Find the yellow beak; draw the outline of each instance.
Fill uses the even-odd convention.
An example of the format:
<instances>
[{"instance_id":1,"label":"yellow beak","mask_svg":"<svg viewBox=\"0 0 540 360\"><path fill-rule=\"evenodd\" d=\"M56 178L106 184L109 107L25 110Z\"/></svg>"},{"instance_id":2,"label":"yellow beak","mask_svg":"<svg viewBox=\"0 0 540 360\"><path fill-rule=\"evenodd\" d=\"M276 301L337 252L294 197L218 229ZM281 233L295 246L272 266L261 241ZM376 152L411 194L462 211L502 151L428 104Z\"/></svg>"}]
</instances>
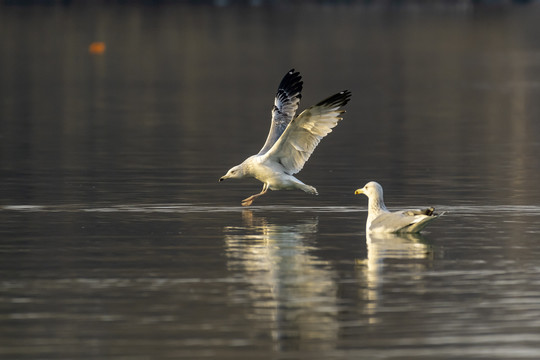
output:
<instances>
[{"instance_id":1,"label":"yellow beak","mask_svg":"<svg viewBox=\"0 0 540 360\"><path fill-rule=\"evenodd\" d=\"M356 190L355 191L355 195L361 194L365 193L363 191L363 189L358 189Z\"/></svg>"}]
</instances>

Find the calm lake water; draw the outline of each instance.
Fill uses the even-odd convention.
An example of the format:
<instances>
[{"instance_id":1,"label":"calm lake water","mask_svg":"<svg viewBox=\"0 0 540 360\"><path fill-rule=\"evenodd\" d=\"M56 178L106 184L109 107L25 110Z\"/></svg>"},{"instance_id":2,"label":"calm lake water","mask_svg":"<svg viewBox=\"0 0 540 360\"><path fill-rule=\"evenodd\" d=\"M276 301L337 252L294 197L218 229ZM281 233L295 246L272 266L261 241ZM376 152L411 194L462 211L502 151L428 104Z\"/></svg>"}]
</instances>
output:
<instances>
[{"instance_id":1,"label":"calm lake water","mask_svg":"<svg viewBox=\"0 0 540 360\"><path fill-rule=\"evenodd\" d=\"M221 7L187 5L141 6L0 6L0 358L14 359L540 359L540 57L540 5L491 7L383 7L308 5L299 6ZM298 177L319 190L319 197L296 191L269 192L246 210L239 202L262 188L256 180L217 182L228 169L259 150L266 138L274 95L281 77L293 66L305 77L301 110L344 88L353 91L344 120L324 139ZM418 236L365 236L366 199L352 193L371 179L383 184L389 208L432 206L447 213ZM103 55L89 55L88 44L103 40L108 48Z\"/></svg>"}]
</instances>

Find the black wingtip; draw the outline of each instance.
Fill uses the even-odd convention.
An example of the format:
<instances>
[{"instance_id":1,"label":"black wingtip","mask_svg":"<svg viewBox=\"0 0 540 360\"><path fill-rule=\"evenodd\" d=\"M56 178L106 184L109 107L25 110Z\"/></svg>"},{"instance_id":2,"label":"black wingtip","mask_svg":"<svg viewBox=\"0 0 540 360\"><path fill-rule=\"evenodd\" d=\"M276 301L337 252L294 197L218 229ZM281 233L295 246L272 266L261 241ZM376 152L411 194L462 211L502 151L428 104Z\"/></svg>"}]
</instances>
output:
<instances>
[{"instance_id":1,"label":"black wingtip","mask_svg":"<svg viewBox=\"0 0 540 360\"><path fill-rule=\"evenodd\" d=\"M287 72L281 81L278 87L278 92L277 90L278 97L283 94L288 94L288 96L296 96L297 98L301 98L301 92L303 88L303 83L302 78L299 72L297 72L294 68Z\"/></svg>"},{"instance_id":2,"label":"black wingtip","mask_svg":"<svg viewBox=\"0 0 540 360\"><path fill-rule=\"evenodd\" d=\"M294 68L285 74L279 85L280 90L281 89L287 89L296 85L296 84L300 84L300 89L303 82L301 80L302 78L299 72L295 71L295 69Z\"/></svg>"},{"instance_id":3,"label":"black wingtip","mask_svg":"<svg viewBox=\"0 0 540 360\"><path fill-rule=\"evenodd\" d=\"M340 107L346 105L349 101L352 95L352 93L348 90L344 90L327 98L316 104L316 106L338 107Z\"/></svg>"}]
</instances>

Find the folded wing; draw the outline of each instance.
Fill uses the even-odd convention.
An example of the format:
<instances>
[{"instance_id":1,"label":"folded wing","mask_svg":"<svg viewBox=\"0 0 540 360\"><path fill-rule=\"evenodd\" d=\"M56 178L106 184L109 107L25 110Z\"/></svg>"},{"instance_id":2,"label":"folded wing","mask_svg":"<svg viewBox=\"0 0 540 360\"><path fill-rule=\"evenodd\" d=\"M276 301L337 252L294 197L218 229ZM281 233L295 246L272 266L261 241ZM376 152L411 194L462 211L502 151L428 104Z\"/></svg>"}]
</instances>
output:
<instances>
[{"instance_id":1,"label":"folded wing","mask_svg":"<svg viewBox=\"0 0 540 360\"><path fill-rule=\"evenodd\" d=\"M415 233L420 231L431 221L437 218L439 215L434 214L434 208L427 208L429 209L417 210L406 210L386 213L382 214L372 221L370 225L370 230L377 232L398 232Z\"/></svg>"},{"instance_id":2,"label":"folded wing","mask_svg":"<svg viewBox=\"0 0 540 360\"><path fill-rule=\"evenodd\" d=\"M293 118L300 102L303 83L300 74L293 69L291 69L284 77L279 84L272 111L272 117L270 130L265 143L257 155L263 155L271 148L280 137Z\"/></svg>"},{"instance_id":3,"label":"folded wing","mask_svg":"<svg viewBox=\"0 0 540 360\"><path fill-rule=\"evenodd\" d=\"M349 101L351 93L347 90L336 94L303 111L301 114L291 121L279 138L268 151L266 155L269 159L280 163L288 174L294 174L300 171L322 138L332 131L332 130L342 118L340 115L346 111L339 109Z\"/></svg>"}]
</instances>

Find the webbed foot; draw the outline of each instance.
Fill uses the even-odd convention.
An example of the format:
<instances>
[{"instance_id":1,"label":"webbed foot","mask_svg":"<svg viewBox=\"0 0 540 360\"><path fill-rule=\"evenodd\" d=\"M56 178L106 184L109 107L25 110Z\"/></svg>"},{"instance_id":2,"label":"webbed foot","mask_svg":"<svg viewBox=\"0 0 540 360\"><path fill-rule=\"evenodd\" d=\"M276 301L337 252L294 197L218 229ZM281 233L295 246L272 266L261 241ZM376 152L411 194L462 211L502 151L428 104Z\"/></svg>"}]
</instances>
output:
<instances>
[{"instance_id":1,"label":"webbed foot","mask_svg":"<svg viewBox=\"0 0 540 360\"><path fill-rule=\"evenodd\" d=\"M251 205L253 201L253 199L249 198L242 200L241 204L242 206L246 206L246 207Z\"/></svg>"}]
</instances>

